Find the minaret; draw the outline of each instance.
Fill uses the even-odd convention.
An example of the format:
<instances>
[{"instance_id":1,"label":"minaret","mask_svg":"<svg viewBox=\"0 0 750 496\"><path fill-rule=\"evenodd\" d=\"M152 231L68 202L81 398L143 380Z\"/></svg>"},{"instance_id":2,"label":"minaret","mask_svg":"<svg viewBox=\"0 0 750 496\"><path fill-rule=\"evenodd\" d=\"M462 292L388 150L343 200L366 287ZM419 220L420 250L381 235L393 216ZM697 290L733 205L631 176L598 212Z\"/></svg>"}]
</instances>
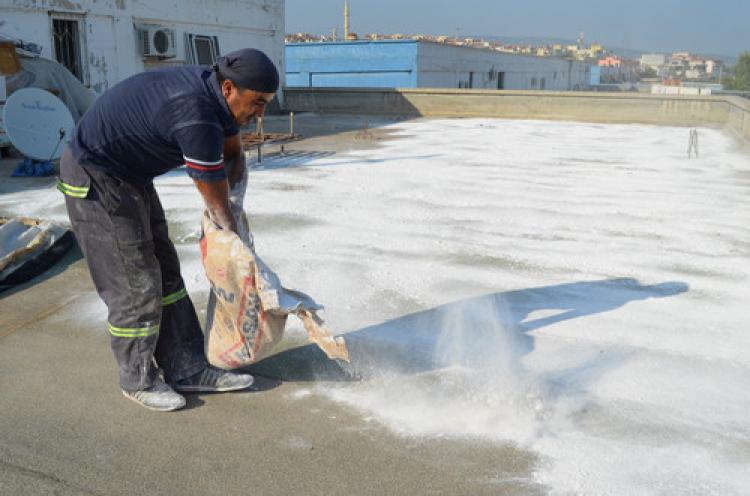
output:
<instances>
[{"instance_id":1,"label":"minaret","mask_svg":"<svg viewBox=\"0 0 750 496\"><path fill-rule=\"evenodd\" d=\"M344 11L344 41L348 41L349 37L349 13L348 0L345 0Z\"/></svg>"}]
</instances>

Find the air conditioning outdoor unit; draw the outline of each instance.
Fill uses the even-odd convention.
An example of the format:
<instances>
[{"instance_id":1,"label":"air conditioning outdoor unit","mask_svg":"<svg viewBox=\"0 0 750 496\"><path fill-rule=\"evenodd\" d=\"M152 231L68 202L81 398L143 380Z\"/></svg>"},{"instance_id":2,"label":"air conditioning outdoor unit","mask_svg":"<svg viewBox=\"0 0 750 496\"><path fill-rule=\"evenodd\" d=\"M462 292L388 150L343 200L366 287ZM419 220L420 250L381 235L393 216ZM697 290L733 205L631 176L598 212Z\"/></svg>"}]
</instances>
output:
<instances>
[{"instance_id":1,"label":"air conditioning outdoor unit","mask_svg":"<svg viewBox=\"0 0 750 496\"><path fill-rule=\"evenodd\" d=\"M175 31L169 28L158 26L144 26L139 29L139 37L141 52L144 57L174 58L176 56L175 43Z\"/></svg>"}]
</instances>

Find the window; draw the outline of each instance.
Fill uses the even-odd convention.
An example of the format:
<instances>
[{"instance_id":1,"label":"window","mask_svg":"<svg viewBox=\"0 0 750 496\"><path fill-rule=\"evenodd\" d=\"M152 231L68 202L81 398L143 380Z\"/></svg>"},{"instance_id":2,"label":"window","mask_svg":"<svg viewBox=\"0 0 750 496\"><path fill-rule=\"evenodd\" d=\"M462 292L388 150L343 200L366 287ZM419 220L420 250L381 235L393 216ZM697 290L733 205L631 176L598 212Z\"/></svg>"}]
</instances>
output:
<instances>
[{"instance_id":1,"label":"window","mask_svg":"<svg viewBox=\"0 0 750 496\"><path fill-rule=\"evenodd\" d=\"M56 60L65 67L78 79L83 83L83 69L81 61L81 43L79 21L62 18L52 18L52 27L54 50Z\"/></svg>"},{"instance_id":2,"label":"window","mask_svg":"<svg viewBox=\"0 0 750 496\"><path fill-rule=\"evenodd\" d=\"M197 65L213 65L219 57L219 49L218 38L214 36L187 34L187 44L188 62Z\"/></svg>"}]
</instances>

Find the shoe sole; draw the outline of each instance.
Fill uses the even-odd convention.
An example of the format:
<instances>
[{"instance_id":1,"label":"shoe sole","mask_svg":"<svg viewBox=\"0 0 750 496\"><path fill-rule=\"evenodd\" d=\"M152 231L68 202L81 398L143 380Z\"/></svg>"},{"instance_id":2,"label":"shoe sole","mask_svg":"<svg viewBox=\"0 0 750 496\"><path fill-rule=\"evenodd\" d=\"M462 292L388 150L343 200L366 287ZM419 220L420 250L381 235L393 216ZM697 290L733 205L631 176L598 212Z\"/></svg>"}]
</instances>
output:
<instances>
[{"instance_id":1,"label":"shoe sole","mask_svg":"<svg viewBox=\"0 0 750 496\"><path fill-rule=\"evenodd\" d=\"M186 406L186 402L179 406L171 407L160 407L150 406L143 403L133 397L130 396L123 391L122 393L124 397L130 400L144 408L153 411L166 412L180 410Z\"/></svg>"},{"instance_id":2,"label":"shoe sole","mask_svg":"<svg viewBox=\"0 0 750 496\"><path fill-rule=\"evenodd\" d=\"M225 392L238 391L246 389L250 387L254 384L254 378L252 378L248 384L240 386L217 388L218 387L196 386L179 386L176 384L171 385L174 390L178 392L188 392L192 393L199 392Z\"/></svg>"}]
</instances>

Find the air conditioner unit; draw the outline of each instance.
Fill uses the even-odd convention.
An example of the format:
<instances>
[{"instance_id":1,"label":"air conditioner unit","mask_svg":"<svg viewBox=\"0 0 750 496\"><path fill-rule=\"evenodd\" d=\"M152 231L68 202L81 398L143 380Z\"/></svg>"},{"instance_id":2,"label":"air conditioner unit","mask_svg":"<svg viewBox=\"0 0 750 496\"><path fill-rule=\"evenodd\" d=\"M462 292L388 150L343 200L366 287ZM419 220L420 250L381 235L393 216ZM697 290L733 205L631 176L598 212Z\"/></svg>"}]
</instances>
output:
<instances>
[{"instance_id":1,"label":"air conditioner unit","mask_svg":"<svg viewBox=\"0 0 750 496\"><path fill-rule=\"evenodd\" d=\"M146 26L139 29L139 38L141 50L141 54L145 57L173 58L176 56L175 43L175 31L169 28L158 26Z\"/></svg>"}]
</instances>

